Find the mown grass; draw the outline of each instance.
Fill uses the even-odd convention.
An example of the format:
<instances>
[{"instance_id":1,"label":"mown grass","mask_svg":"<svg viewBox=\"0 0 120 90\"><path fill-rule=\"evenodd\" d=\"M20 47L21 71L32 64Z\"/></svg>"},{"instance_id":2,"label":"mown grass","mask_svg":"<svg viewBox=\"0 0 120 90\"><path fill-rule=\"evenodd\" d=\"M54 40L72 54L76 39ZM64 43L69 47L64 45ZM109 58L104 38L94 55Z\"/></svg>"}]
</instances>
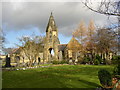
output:
<instances>
[{"instance_id":1,"label":"mown grass","mask_svg":"<svg viewBox=\"0 0 120 90\"><path fill-rule=\"evenodd\" d=\"M101 86L99 82L98 75L97 77L98 71L99 69L103 69L103 68L108 70L108 71L112 72L113 68L113 66L103 65L70 65L63 65L61 66L57 66L44 68L30 69L26 70L12 71L3 71L2 75L3 79L3 85L2 83L3 88L96 88Z\"/></svg>"}]
</instances>

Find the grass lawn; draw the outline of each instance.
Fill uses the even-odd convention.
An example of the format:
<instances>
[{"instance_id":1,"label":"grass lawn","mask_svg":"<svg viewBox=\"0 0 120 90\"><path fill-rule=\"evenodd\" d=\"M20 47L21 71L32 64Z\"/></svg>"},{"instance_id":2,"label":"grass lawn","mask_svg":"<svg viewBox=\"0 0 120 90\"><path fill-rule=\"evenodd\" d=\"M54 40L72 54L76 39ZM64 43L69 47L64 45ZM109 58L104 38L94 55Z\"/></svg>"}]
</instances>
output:
<instances>
[{"instance_id":1,"label":"grass lawn","mask_svg":"<svg viewBox=\"0 0 120 90\"><path fill-rule=\"evenodd\" d=\"M3 74L2 87L5 88L96 88L100 86L99 80L97 76L98 70L103 68L108 70L108 71L112 72L113 68L113 66L103 65L70 65L64 65L60 66L57 66L44 68L30 69L26 70L12 71L3 71L2 76Z\"/></svg>"}]
</instances>

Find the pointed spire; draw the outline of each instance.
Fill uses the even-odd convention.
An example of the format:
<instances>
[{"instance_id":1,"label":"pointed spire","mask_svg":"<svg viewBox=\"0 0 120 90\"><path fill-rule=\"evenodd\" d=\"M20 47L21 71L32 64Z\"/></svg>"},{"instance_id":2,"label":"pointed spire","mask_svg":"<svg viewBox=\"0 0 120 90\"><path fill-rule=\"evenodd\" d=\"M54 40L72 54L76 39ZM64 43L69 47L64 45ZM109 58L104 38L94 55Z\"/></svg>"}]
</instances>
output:
<instances>
[{"instance_id":1,"label":"pointed spire","mask_svg":"<svg viewBox=\"0 0 120 90\"><path fill-rule=\"evenodd\" d=\"M74 34L76 32L72 32L72 37L75 37Z\"/></svg>"},{"instance_id":2,"label":"pointed spire","mask_svg":"<svg viewBox=\"0 0 120 90\"><path fill-rule=\"evenodd\" d=\"M52 11L48 22L48 24L46 30L47 33L48 31L48 27L51 26L52 28L52 30L56 30L57 27L56 26L55 22Z\"/></svg>"},{"instance_id":3,"label":"pointed spire","mask_svg":"<svg viewBox=\"0 0 120 90\"><path fill-rule=\"evenodd\" d=\"M53 17L53 13L52 10L50 16L49 20L51 19L55 19Z\"/></svg>"},{"instance_id":4,"label":"pointed spire","mask_svg":"<svg viewBox=\"0 0 120 90\"><path fill-rule=\"evenodd\" d=\"M73 33L72 36L73 39L75 37Z\"/></svg>"},{"instance_id":5,"label":"pointed spire","mask_svg":"<svg viewBox=\"0 0 120 90\"><path fill-rule=\"evenodd\" d=\"M51 11L51 15L52 17L52 13Z\"/></svg>"}]
</instances>

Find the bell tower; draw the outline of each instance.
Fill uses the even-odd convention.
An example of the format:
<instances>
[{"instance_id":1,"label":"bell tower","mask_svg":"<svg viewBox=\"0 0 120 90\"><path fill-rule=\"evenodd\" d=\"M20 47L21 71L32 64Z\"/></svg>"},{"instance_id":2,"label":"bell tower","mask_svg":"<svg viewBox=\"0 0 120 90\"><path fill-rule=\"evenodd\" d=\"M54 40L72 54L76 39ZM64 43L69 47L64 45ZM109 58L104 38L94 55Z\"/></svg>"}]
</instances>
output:
<instances>
[{"instance_id":1,"label":"bell tower","mask_svg":"<svg viewBox=\"0 0 120 90\"><path fill-rule=\"evenodd\" d=\"M43 58L45 62L49 62L53 60L58 60L58 44L60 44L58 37L58 31L54 18L52 14L52 11L49 19L48 24L46 28L46 33L45 42L44 49Z\"/></svg>"}]
</instances>

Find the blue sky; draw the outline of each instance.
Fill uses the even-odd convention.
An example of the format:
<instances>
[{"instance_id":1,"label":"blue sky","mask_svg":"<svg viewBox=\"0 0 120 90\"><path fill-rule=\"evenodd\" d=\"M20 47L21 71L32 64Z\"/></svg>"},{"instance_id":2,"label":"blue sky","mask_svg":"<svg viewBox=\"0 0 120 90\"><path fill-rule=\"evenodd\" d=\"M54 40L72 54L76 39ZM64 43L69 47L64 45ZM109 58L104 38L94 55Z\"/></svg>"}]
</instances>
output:
<instances>
[{"instance_id":1,"label":"blue sky","mask_svg":"<svg viewBox=\"0 0 120 90\"><path fill-rule=\"evenodd\" d=\"M16 44L20 45L20 43L18 39L19 37L26 36L31 36L34 32L34 34L39 36L40 35L44 36L45 35L45 31L44 33L41 33L39 29L35 28L33 28L29 30L24 30L14 31L12 30L8 32L7 31L5 36L6 40L5 47L8 48L12 48L10 47L15 48L18 46ZM66 44L70 41L71 37L72 36L68 37L67 37L61 34L58 35L61 45L62 44Z\"/></svg>"}]
</instances>

